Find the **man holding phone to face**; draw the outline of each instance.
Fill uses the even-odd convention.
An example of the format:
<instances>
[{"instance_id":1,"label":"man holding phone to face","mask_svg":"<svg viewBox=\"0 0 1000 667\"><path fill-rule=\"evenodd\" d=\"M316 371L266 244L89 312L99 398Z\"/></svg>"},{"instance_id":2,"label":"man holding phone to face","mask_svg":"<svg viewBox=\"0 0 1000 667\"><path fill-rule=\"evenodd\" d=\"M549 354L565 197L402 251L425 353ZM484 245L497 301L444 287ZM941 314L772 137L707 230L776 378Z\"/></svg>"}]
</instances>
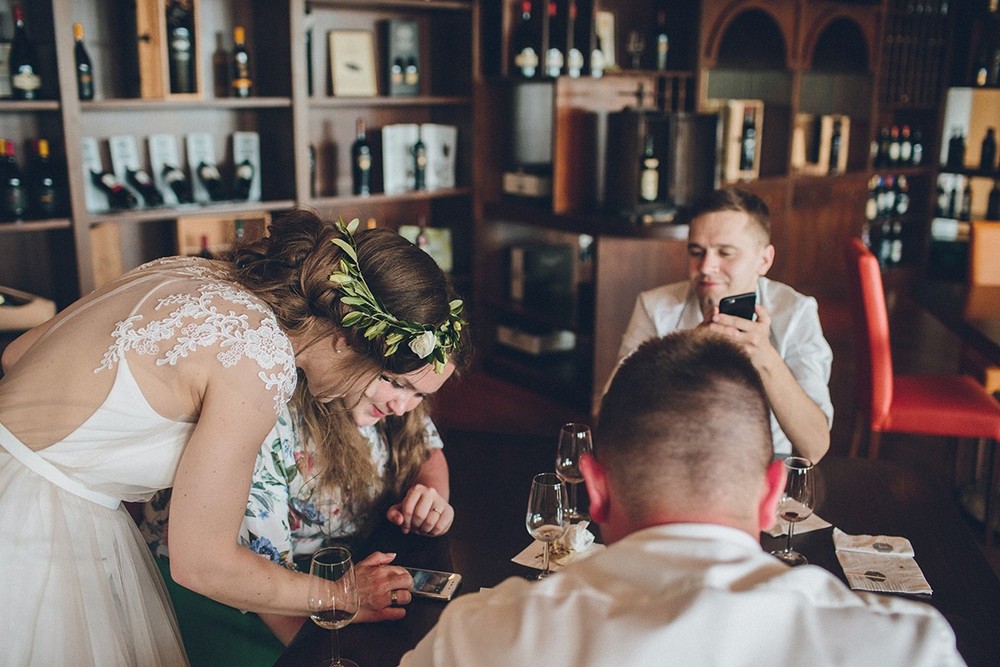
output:
<instances>
[{"instance_id":1,"label":"man holding phone to face","mask_svg":"<svg viewBox=\"0 0 1000 667\"><path fill-rule=\"evenodd\" d=\"M816 463L829 449L833 409L828 386L833 354L821 330L816 299L801 294L790 287L765 277L773 262L775 250L770 241L769 209L759 197L746 191L732 188L713 191L691 211L688 241L689 280L663 286L639 294L620 347L619 360L629 355L645 340L680 330L702 326L731 336L746 351L763 380L772 411L771 420L775 456L788 456L794 451ZM753 320L720 311L720 306L727 297L754 293Z\"/></svg>"}]
</instances>

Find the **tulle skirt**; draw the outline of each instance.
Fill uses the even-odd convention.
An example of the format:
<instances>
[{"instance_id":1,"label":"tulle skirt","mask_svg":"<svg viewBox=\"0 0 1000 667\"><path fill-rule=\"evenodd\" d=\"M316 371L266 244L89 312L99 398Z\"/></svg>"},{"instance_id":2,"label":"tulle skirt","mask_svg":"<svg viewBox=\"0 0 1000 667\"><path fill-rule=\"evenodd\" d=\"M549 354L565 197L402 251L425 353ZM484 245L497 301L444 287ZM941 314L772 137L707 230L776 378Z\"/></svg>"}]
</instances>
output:
<instances>
[{"instance_id":1,"label":"tulle skirt","mask_svg":"<svg viewBox=\"0 0 1000 667\"><path fill-rule=\"evenodd\" d=\"M0 592L0 664L6 666L53 665L95 666L172 666L188 664L169 597L151 555L128 512L122 507L113 511L61 489L29 469L0 448Z\"/></svg>"}]
</instances>

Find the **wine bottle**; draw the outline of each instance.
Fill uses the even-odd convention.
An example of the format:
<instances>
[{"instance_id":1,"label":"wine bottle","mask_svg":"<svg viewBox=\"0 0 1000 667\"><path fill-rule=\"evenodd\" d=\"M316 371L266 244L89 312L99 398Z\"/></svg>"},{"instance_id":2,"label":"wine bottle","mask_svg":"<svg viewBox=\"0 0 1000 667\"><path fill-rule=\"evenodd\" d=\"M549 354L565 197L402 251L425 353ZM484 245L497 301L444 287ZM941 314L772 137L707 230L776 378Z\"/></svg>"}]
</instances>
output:
<instances>
[{"instance_id":1,"label":"wine bottle","mask_svg":"<svg viewBox=\"0 0 1000 667\"><path fill-rule=\"evenodd\" d=\"M900 162L900 155L901 151L899 131L898 126L894 125L890 128L890 140L888 154L888 163L891 165L898 165Z\"/></svg>"},{"instance_id":2,"label":"wine bottle","mask_svg":"<svg viewBox=\"0 0 1000 667\"><path fill-rule=\"evenodd\" d=\"M514 73L525 78L532 78L536 76L539 64L539 33L538 26L541 18L537 13L533 14L533 0L521 0L520 18L514 31L512 51L514 55L513 63L514 67Z\"/></svg>"},{"instance_id":3,"label":"wine bottle","mask_svg":"<svg viewBox=\"0 0 1000 667\"><path fill-rule=\"evenodd\" d=\"M166 11L166 19L168 32L167 45L169 66L170 88L170 93L195 93L194 56L193 8L190 0L168 0Z\"/></svg>"},{"instance_id":4,"label":"wine bottle","mask_svg":"<svg viewBox=\"0 0 1000 667\"><path fill-rule=\"evenodd\" d=\"M563 50L566 43L566 26L564 20L559 11L560 0L548 0L547 5L548 20L547 24L548 30L548 46L546 51L544 68L546 76L556 78L561 74L565 63Z\"/></svg>"},{"instance_id":5,"label":"wine bottle","mask_svg":"<svg viewBox=\"0 0 1000 667\"><path fill-rule=\"evenodd\" d=\"M204 162L199 163L196 171L199 179L205 188L209 196L212 201L219 201L225 198L223 183L220 172L217 165Z\"/></svg>"},{"instance_id":6,"label":"wine bottle","mask_svg":"<svg viewBox=\"0 0 1000 667\"><path fill-rule=\"evenodd\" d=\"M903 216L909 211L910 199L908 181L905 174L899 174L896 179L896 189L894 209L894 213L899 216Z\"/></svg>"},{"instance_id":7,"label":"wine bottle","mask_svg":"<svg viewBox=\"0 0 1000 667\"><path fill-rule=\"evenodd\" d=\"M28 192L28 208L31 216L37 219L53 218L59 215L61 207L61 197L57 172L50 156L50 147L47 139L38 139L36 143L35 156L30 165L27 176Z\"/></svg>"},{"instance_id":8,"label":"wine bottle","mask_svg":"<svg viewBox=\"0 0 1000 667\"><path fill-rule=\"evenodd\" d=\"M752 106L747 106L744 110L743 122L740 143L741 148L740 155L739 167L741 171L748 171L754 169L756 154L756 109Z\"/></svg>"},{"instance_id":9,"label":"wine bottle","mask_svg":"<svg viewBox=\"0 0 1000 667\"><path fill-rule=\"evenodd\" d=\"M122 210L135 208L138 204L134 195L110 172L101 172L91 171L91 178L93 183L107 195L109 207L114 210Z\"/></svg>"},{"instance_id":10,"label":"wine bottle","mask_svg":"<svg viewBox=\"0 0 1000 667\"><path fill-rule=\"evenodd\" d=\"M403 60L401 57L395 57L390 68L390 86L394 89L404 85L404 72L405 68Z\"/></svg>"},{"instance_id":11,"label":"wine bottle","mask_svg":"<svg viewBox=\"0 0 1000 667\"><path fill-rule=\"evenodd\" d=\"M963 189L961 203L958 218L961 221L971 221L971 185L967 179Z\"/></svg>"},{"instance_id":12,"label":"wine bottle","mask_svg":"<svg viewBox=\"0 0 1000 667\"><path fill-rule=\"evenodd\" d=\"M174 193L179 203L190 203L192 200L192 191L191 184L183 170L174 165L168 164L164 164L161 174L164 180Z\"/></svg>"},{"instance_id":13,"label":"wine bottle","mask_svg":"<svg viewBox=\"0 0 1000 667\"><path fill-rule=\"evenodd\" d=\"M210 249L208 241L208 236L203 234L200 239L200 248L198 254L199 257L207 259L214 259L214 256Z\"/></svg>"},{"instance_id":14,"label":"wine bottle","mask_svg":"<svg viewBox=\"0 0 1000 667\"><path fill-rule=\"evenodd\" d=\"M414 160L414 190L426 190L426 170L427 160L426 147L421 137L419 128L416 142L412 148L412 153Z\"/></svg>"},{"instance_id":15,"label":"wine bottle","mask_svg":"<svg viewBox=\"0 0 1000 667\"><path fill-rule=\"evenodd\" d=\"M833 122L833 127L831 136L829 160L829 174L838 174L840 171L840 157L842 145L842 122L839 118L835 118Z\"/></svg>"},{"instance_id":16,"label":"wine bottle","mask_svg":"<svg viewBox=\"0 0 1000 667\"><path fill-rule=\"evenodd\" d=\"M38 98L41 81L33 45L28 37L25 25L23 7L15 4L13 11L15 26L10 56L10 67L12 91L15 99L33 100Z\"/></svg>"},{"instance_id":17,"label":"wine bottle","mask_svg":"<svg viewBox=\"0 0 1000 667\"><path fill-rule=\"evenodd\" d=\"M250 96L252 91L252 82L250 68L250 57L245 44L245 29L241 26L234 27L233 75L232 89L235 97L245 98Z\"/></svg>"},{"instance_id":18,"label":"wine bottle","mask_svg":"<svg viewBox=\"0 0 1000 667\"><path fill-rule=\"evenodd\" d=\"M412 56L407 59L404 71L404 84L411 87L415 87L419 86L419 71L416 58Z\"/></svg>"},{"instance_id":19,"label":"wine bottle","mask_svg":"<svg viewBox=\"0 0 1000 667\"><path fill-rule=\"evenodd\" d=\"M991 190L988 197L987 214L987 219L995 221L1000 220L1000 181L995 179Z\"/></svg>"},{"instance_id":20,"label":"wine bottle","mask_svg":"<svg viewBox=\"0 0 1000 667\"><path fill-rule=\"evenodd\" d=\"M314 20L312 14L312 5L310 1L306 0L305 5L305 39L304 39L306 63L307 91L307 95L311 98L314 94L313 71L313 42Z\"/></svg>"},{"instance_id":21,"label":"wine bottle","mask_svg":"<svg viewBox=\"0 0 1000 667\"><path fill-rule=\"evenodd\" d=\"M890 132L887 127L882 127L880 130L874 162L875 168L882 168L888 166L890 161L889 158Z\"/></svg>"},{"instance_id":22,"label":"wine bottle","mask_svg":"<svg viewBox=\"0 0 1000 667\"><path fill-rule=\"evenodd\" d=\"M956 127L949 139L947 153L946 164L949 170L956 171L962 170L964 166L965 146L965 141L960 129Z\"/></svg>"},{"instance_id":23,"label":"wine bottle","mask_svg":"<svg viewBox=\"0 0 1000 667\"><path fill-rule=\"evenodd\" d=\"M213 81L213 88L215 96L220 98L229 96L230 81L230 69L231 57L224 44L224 33L220 31L215 32L216 42L216 47L212 57Z\"/></svg>"},{"instance_id":24,"label":"wine bottle","mask_svg":"<svg viewBox=\"0 0 1000 667\"><path fill-rule=\"evenodd\" d=\"M984 138L981 145L980 171L987 173L993 173L996 169L996 160L997 146L995 132L995 128L988 127Z\"/></svg>"},{"instance_id":25,"label":"wine bottle","mask_svg":"<svg viewBox=\"0 0 1000 667\"><path fill-rule=\"evenodd\" d=\"M911 163L914 165L918 165L922 163L924 147L921 130L915 129L912 136L912 150Z\"/></svg>"},{"instance_id":26,"label":"wine bottle","mask_svg":"<svg viewBox=\"0 0 1000 667\"><path fill-rule=\"evenodd\" d=\"M78 23L73 23L73 30L75 42L74 49L78 98L81 100L92 100L94 96L94 87L92 65L89 55L83 43L84 33L82 24Z\"/></svg>"},{"instance_id":27,"label":"wine bottle","mask_svg":"<svg viewBox=\"0 0 1000 667\"><path fill-rule=\"evenodd\" d=\"M866 202L865 213L867 220L874 221L878 216L878 192L880 185L880 176L874 174L869 181L868 188L868 197Z\"/></svg>"},{"instance_id":28,"label":"wine bottle","mask_svg":"<svg viewBox=\"0 0 1000 667\"><path fill-rule=\"evenodd\" d=\"M646 202L653 202L658 199L659 189L659 160L656 156L654 150L654 143L652 135L646 138L644 151L640 159L640 182L639 193L640 199Z\"/></svg>"},{"instance_id":29,"label":"wine bottle","mask_svg":"<svg viewBox=\"0 0 1000 667\"><path fill-rule=\"evenodd\" d=\"M2 190L2 211L0 217L7 221L22 220L27 209L28 199L26 186L22 172L16 160L14 141L5 140L4 153L4 161L0 186Z\"/></svg>"},{"instance_id":30,"label":"wine bottle","mask_svg":"<svg viewBox=\"0 0 1000 667\"><path fill-rule=\"evenodd\" d=\"M902 223L898 220L892 221L891 236L888 263L891 266L898 266L902 260L903 241L902 234Z\"/></svg>"},{"instance_id":31,"label":"wine bottle","mask_svg":"<svg viewBox=\"0 0 1000 667\"><path fill-rule=\"evenodd\" d=\"M655 68L660 71L665 71L667 68L667 63L669 47L669 39L666 28L666 14L665 10L661 9L657 11L657 18L653 44L655 47Z\"/></svg>"},{"instance_id":32,"label":"wine bottle","mask_svg":"<svg viewBox=\"0 0 1000 667\"><path fill-rule=\"evenodd\" d=\"M153 207L161 205L163 201L162 195L155 185L149 174L144 169L136 169L126 168L126 182L139 192L146 206Z\"/></svg>"},{"instance_id":33,"label":"wine bottle","mask_svg":"<svg viewBox=\"0 0 1000 667\"><path fill-rule=\"evenodd\" d=\"M317 197L317 166L316 149L315 144L310 143L308 147L309 173L309 191L311 199Z\"/></svg>"},{"instance_id":34,"label":"wine bottle","mask_svg":"<svg viewBox=\"0 0 1000 667\"><path fill-rule=\"evenodd\" d=\"M248 200L255 173L255 167L250 161L245 159L236 167L233 191L233 195L235 199L242 200Z\"/></svg>"},{"instance_id":35,"label":"wine bottle","mask_svg":"<svg viewBox=\"0 0 1000 667\"><path fill-rule=\"evenodd\" d=\"M584 59L583 54L577 46L576 39L577 0L567 0L566 59L566 74L572 78L577 78L581 75L584 65Z\"/></svg>"},{"instance_id":36,"label":"wine bottle","mask_svg":"<svg viewBox=\"0 0 1000 667\"><path fill-rule=\"evenodd\" d=\"M370 182L371 178L371 147L366 137L366 125L364 119L358 118L356 122L356 138L351 147L352 167L352 190L354 195L367 195L371 194Z\"/></svg>"},{"instance_id":37,"label":"wine bottle","mask_svg":"<svg viewBox=\"0 0 1000 667\"><path fill-rule=\"evenodd\" d=\"M903 125L901 130L900 143L900 163L903 165L908 165L913 163L913 142L911 134L911 130L909 125Z\"/></svg>"}]
</instances>

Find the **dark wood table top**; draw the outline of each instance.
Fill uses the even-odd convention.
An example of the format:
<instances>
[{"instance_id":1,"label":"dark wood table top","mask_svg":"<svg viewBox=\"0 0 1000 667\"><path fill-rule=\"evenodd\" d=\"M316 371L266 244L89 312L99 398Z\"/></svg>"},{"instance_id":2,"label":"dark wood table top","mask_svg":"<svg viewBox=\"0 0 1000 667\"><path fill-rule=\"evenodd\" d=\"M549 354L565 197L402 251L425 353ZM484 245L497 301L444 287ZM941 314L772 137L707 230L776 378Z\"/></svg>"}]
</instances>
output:
<instances>
[{"instance_id":1,"label":"dark wood table top","mask_svg":"<svg viewBox=\"0 0 1000 667\"><path fill-rule=\"evenodd\" d=\"M1000 286L969 285L957 282L924 280L915 282L911 289L913 299L959 337L965 343L976 349L994 363L1000 364Z\"/></svg>"},{"instance_id":2,"label":"dark wood table top","mask_svg":"<svg viewBox=\"0 0 1000 667\"><path fill-rule=\"evenodd\" d=\"M907 537L912 543L918 563L934 591L933 596L913 596L935 606L947 618L956 632L959 650L970 665L1000 665L1000 582L980 551L968 525L947 490L910 465L860 459L827 458L817 466L818 515L850 534L887 534ZM522 493L513 499L503 497L501 485L453 495L460 521L446 538L389 539L383 550L398 550L400 564L456 571L464 575L459 595L495 585L509 576L524 576L533 572L510 561L530 540L523 525ZM410 604L406 618L399 622L351 625L340 631L342 654L364 667L396 665L402 654L414 646L434 624L445 603L419 599ZM275 665L317 665L330 655L330 633L307 622ZM846 580L834 553L831 528L794 536L793 545L813 563ZM761 535L762 546L768 550L784 547L784 539ZM473 501L474 494L482 497L472 507L457 504L461 501ZM520 490L520 479L509 494Z\"/></svg>"}]
</instances>

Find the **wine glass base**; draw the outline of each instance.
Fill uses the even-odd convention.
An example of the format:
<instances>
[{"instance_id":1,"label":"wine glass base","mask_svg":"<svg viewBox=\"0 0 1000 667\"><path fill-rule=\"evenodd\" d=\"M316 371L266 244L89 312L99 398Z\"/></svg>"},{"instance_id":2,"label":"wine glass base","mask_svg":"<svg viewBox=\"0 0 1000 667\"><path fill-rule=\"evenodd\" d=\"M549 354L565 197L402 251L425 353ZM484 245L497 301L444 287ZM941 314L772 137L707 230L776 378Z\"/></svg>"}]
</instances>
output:
<instances>
[{"instance_id":1,"label":"wine glass base","mask_svg":"<svg viewBox=\"0 0 1000 667\"><path fill-rule=\"evenodd\" d=\"M798 566L808 564L807 558L802 554L793 550L781 550L779 551L772 551L771 554L789 566Z\"/></svg>"},{"instance_id":2,"label":"wine glass base","mask_svg":"<svg viewBox=\"0 0 1000 667\"><path fill-rule=\"evenodd\" d=\"M540 572L531 579L535 580L541 580L546 578L556 573L550 570L546 572L544 571Z\"/></svg>"},{"instance_id":3,"label":"wine glass base","mask_svg":"<svg viewBox=\"0 0 1000 667\"><path fill-rule=\"evenodd\" d=\"M331 660L322 664L322 667L360 667L357 663L351 660L345 658L341 658L338 660Z\"/></svg>"}]
</instances>

